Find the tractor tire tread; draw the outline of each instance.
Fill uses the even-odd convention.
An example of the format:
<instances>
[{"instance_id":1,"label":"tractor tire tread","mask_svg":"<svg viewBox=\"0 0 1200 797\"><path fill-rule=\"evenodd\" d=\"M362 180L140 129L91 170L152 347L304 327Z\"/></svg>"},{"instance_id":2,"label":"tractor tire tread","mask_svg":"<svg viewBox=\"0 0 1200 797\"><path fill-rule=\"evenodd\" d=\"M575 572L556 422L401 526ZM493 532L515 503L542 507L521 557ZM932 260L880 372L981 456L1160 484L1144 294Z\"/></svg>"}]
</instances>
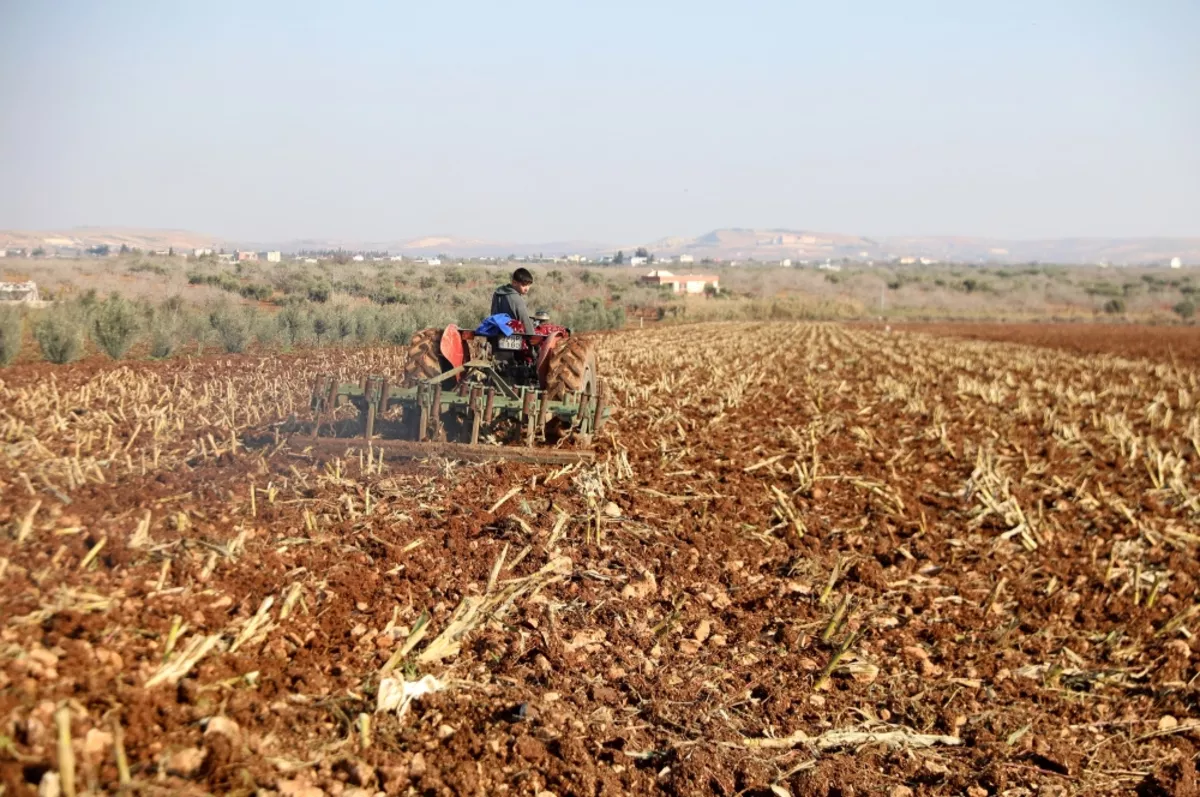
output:
<instances>
[{"instance_id":1,"label":"tractor tire tread","mask_svg":"<svg viewBox=\"0 0 1200 797\"><path fill-rule=\"evenodd\" d=\"M412 387L420 380L436 376L442 372L440 349L442 330L437 328L426 328L415 333L410 342L403 371L403 386Z\"/></svg>"},{"instance_id":2,"label":"tractor tire tread","mask_svg":"<svg viewBox=\"0 0 1200 797\"><path fill-rule=\"evenodd\" d=\"M550 400L560 400L568 393L583 389L588 368L591 367L593 380L597 379L597 357L595 343L587 338L571 337L559 348L552 353L546 379L546 389Z\"/></svg>"}]
</instances>

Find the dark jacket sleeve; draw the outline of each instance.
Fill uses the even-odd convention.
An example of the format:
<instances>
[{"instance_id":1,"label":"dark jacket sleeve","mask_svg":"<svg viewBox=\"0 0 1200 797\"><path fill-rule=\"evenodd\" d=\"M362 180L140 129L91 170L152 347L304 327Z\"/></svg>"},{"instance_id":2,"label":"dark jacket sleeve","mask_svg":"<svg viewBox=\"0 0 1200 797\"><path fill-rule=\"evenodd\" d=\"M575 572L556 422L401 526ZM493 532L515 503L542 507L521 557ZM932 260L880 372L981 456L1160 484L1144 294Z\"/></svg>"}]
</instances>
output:
<instances>
[{"instance_id":1,"label":"dark jacket sleeve","mask_svg":"<svg viewBox=\"0 0 1200 797\"><path fill-rule=\"evenodd\" d=\"M522 323L525 334L530 334L534 332L535 325L529 314L524 296L518 293L514 293L509 297L514 311L509 314Z\"/></svg>"},{"instance_id":2,"label":"dark jacket sleeve","mask_svg":"<svg viewBox=\"0 0 1200 797\"><path fill-rule=\"evenodd\" d=\"M524 297L515 291L502 289L494 293L492 299L491 314L505 313L512 318L521 322L526 333L532 333L535 327L529 315Z\"/></svg>"}]
</instances>

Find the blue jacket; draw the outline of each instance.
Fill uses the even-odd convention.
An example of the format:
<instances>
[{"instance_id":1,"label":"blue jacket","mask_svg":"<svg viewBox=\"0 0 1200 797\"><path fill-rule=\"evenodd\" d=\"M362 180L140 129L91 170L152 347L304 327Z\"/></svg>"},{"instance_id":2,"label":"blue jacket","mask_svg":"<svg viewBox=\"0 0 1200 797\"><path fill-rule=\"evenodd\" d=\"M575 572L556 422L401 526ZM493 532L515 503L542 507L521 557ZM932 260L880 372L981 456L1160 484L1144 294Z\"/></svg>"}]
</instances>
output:
<instances>
[{"instance_id":1,"label":"blue jacket","mask_svg":"<svg viewBox=\"0 0 1200 797\"><path fill-rule=\"evenodd\" d=\"M480 326L475 330L476 334L487 337L498 336L508 336L513 334L510 323L513 319L507 314L503 313L494 314L484 319Z\"/></svg>"}]
</instances>

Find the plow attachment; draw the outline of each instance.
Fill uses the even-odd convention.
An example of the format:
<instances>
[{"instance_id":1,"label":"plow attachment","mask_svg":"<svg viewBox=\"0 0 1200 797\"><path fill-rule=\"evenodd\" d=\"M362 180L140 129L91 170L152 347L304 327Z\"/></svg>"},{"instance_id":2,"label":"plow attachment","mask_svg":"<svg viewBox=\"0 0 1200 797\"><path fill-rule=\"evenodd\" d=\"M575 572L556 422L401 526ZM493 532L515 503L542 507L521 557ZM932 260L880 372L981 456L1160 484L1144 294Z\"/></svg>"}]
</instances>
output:
<instances>
[{"instance_id":1,"label":"plow attachment","mask_svg":"<svg viewBox=\"0 0 1200 797\"><path fill-rule=\"evenodd\" d=\"M308 444L321 451L370 446L391 458L418 458L437 456L468 461L505 460L557 464L592 460L591 438L609 416L601 382L596 382L594 392L574 391L552 398L547 390L509 384L489 360L473 360L407 387L394 386L385 376L371 375L357 383L341 383L330 374L317 377L311 400L316 418ZM349 420L341 410L351 405L358 413Z\"/></svg>"},{"instance_id":2,"label":"plow attachment","mask_svg":"<svg viewBox=\"0 0 1200 797\"><path fill-rule=\"evenodd\" d=\"M422 442L374 438L368 442L365 438L339 438L327 437L313 439L305 447L318 454L339 455L356 446L361 446L366 452L379 456L381 452L384 460L405 460L437 457L468 462L503 461L560 465L582 462L591 462L594 458L594 452L586 449L563 449L479 444Z\"/></svg>"}]
</instances>

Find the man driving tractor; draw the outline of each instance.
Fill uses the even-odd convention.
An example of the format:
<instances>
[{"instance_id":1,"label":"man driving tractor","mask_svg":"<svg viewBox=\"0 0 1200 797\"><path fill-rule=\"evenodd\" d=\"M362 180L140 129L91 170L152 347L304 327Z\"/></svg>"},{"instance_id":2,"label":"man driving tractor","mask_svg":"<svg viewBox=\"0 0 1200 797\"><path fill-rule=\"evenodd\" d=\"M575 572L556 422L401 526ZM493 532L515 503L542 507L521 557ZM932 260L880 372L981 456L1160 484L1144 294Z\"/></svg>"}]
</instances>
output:
<instances>
[{"instance_id":1,"label":"man driving tractor","mask_svg":"<svg viewBox=\"0 0 1200 797\"><path fill-rule=\"evenodd\" d=\"M522 324L523 331L530 333L535 329L535 324L529 313L525 298L533 282L533 276L528 269L521 267L513 272L510 283L497 288L492 297L490 315L505 314Z\"/></svg>"}]
</instances>

